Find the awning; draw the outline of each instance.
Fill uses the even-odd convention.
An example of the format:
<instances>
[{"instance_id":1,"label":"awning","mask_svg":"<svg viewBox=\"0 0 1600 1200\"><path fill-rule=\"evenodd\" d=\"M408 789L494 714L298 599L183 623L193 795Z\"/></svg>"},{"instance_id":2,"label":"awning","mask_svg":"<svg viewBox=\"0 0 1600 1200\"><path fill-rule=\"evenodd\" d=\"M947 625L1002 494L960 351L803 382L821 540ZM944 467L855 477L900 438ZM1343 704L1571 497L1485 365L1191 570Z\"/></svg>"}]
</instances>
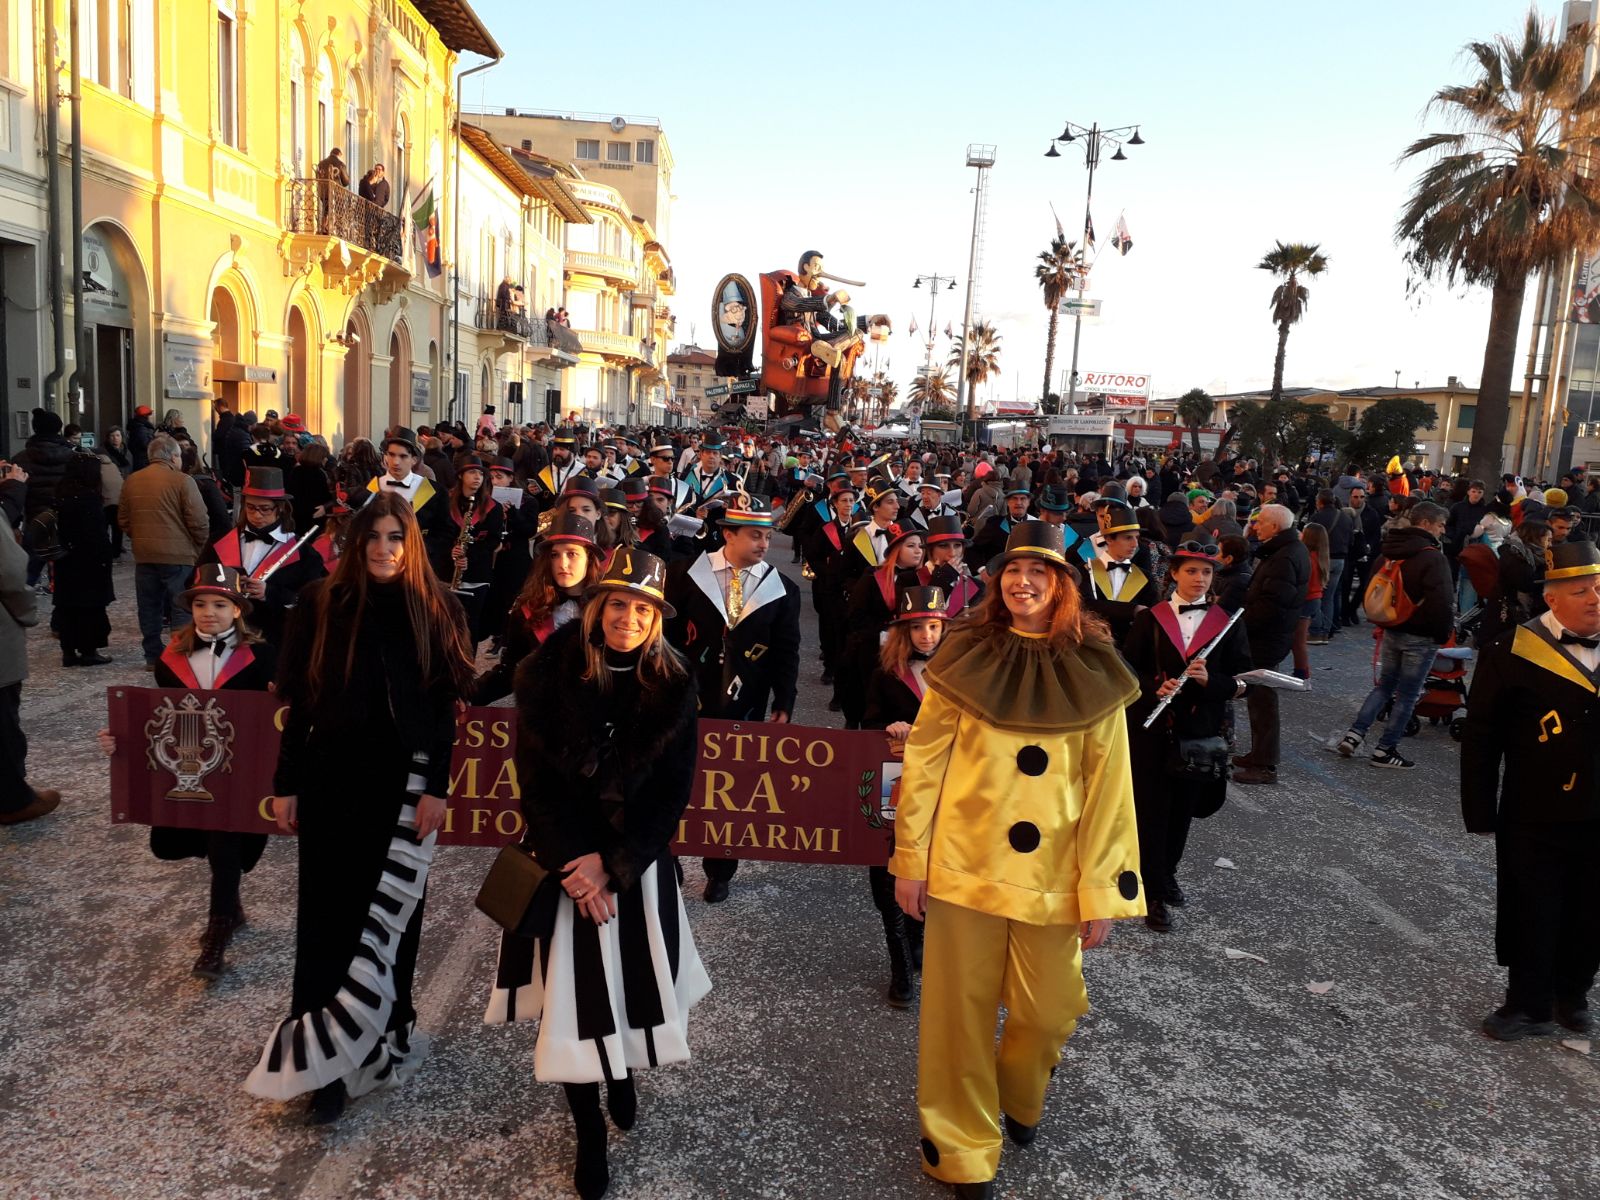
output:
<instances>
[{"instance_id":1,"label":"awning","mask_svg":"<svg viewBox=\"0 0 1600 1200\"><path fill-rule=\"evenodd\" d=\"M1133 441L1135 445L1155 447L1167 447L1173 444L1175 432L1167 430L1145 429L1135 429L1133 433Z\"/></svg>"}]
</instances>

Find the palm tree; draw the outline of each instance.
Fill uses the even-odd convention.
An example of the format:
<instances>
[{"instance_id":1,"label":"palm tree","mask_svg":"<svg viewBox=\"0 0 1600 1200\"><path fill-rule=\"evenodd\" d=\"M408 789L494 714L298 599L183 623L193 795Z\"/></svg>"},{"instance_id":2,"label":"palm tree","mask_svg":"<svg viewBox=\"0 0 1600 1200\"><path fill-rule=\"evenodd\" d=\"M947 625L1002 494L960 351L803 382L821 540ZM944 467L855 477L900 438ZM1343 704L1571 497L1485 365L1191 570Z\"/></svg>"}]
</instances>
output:
<instances>
[{"instance_id":1,"label":"palm tree","mask_svg":"<svg viewBox=\"0 0 1600 1200\"><path fill-rule=\"evenodd\" d=\"M930 408L947 406L954 400L954 387L943 372L919 375L912 382L909 392L910 401L922 403L925 416Z\"/></svg>"},{"instance_id":2,"label":"palm tree","mask_svg":"<svg viewBox=\"0 0 1600 1200\"><path fill-rule=\"evenodd\" d=\"M1049 321L1042 397L1050 396L1059 315L1058 306L1073 284L1078 257L1075 252L1075 243L1058 236L1051 240L1049 249L1039 254L1033 275L1043 291L1044 303L1050 315Z\"/></svg>"},{"instance_id":3,"label":"palm tree","mask_svg":"<svg viewBox=\"0 0 1600 1200\"><path fill-rule=\"evenodd\" d=\"M999 363L1001 337L990 323L976 320L970 328L971 341L966 360L966 379L969 406L978 386L993 376L997 376L1002 372ZM953 342L948 365L959 370L962 360L963 336L957 336Z\"/></svg>"},{"instance_id":4,"label":"palm tree","mask_svg":"<svg viewBox=\"0 0 1600 1200\"><path fill-rule=\"evenodd\" d=\"M1600 78L1583 85L1583 60L1590 30L1584 25L1557 41L1555 27L1529 12L1520 40L1507 35L1465 47L1478 69L1471 83L1444 87L1433 96L1428 109L1445 117L1459 132L1426 134L1406 149L1401 159L1430 158L1397 222L1396 236L1416 277L1491 286L1492 298L1470 454L1472 473L1491 480L1500 474L1517 337L1527 279L1536 269L1564 267L1576 251L1600 243L1600 179L1591 174L1591 158L1600 139Z\"/></svg>"},{"instance_id":5,"label":"palm tree","mask_svg":"<svg viewBox=\"0 0 1600 1200\"><path fill-rule=\"evenodd\" d=\"M1274 290L1271 301L1272 318L1278 327L1278 338L1270 400L1276 401L1282 398L1286 345L1291 326L1300 321L1309 302L1309 291L1300 281L1302 276L1315 277L1327 269L1328 261L1317 244L1279 242L1257 265L1259 269L1270 271L1283 280Z\"/></svg>"},{"instance_id":6,"label":"palm tree","mask_svg":"<svg viewBox=\"0 0 1600 1200\"><path fill-rule=\"evenodd\" d=\"M1196 387L1184 394L1179 400L1176 407L1176 415L1179 422L1189 430L1194 451L1198 456L1201 451L1199 432L1200 428L1211 423L1215 409L1215 402L1211 396L1201 388Z\"/></svg>"}]
</instances>

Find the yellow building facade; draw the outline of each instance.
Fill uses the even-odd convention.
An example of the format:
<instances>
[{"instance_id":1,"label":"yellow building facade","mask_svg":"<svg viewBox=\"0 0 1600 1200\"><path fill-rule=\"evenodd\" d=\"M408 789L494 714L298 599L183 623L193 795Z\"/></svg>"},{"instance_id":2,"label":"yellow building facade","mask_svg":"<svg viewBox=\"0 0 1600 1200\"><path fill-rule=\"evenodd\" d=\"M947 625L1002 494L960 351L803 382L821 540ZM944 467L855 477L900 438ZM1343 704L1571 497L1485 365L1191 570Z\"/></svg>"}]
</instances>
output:
<instances>
[{"instance_id":1,"label":"yellow building facade","mask_svg":"<svg viewBox=\"0 0 1600 1200\"><path fill-rule=\"evenodd\" d=\"M226 397L239 411L296 411L332 444L442 417L454 382L446 296L453 196L454 73L462 51L497 59L499 49L468 6L455 0L83 0L87 55L82 84L84 261L82 425L93 431L124 423L135 405L180 412L188 428L204 440L212 396ZM380 162L385 166L389 197L381 204L358 194L358 181ZM316 178L334 148L341 150L350 184ZM56 0L37 11L66 37L66 6Z\"/></svg>"}]
</instances>

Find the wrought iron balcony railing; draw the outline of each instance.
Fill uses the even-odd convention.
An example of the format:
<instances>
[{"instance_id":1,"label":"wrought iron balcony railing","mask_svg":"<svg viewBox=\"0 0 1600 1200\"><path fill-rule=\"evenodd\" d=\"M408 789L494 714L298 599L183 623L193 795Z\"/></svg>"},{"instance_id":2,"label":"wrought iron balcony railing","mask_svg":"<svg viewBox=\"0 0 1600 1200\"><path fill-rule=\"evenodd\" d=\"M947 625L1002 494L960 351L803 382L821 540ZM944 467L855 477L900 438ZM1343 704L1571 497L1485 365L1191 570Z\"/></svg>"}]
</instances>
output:
<instances>
[{"instance_id":1,"label":"wrought iron balcony railing","mask_svg":"<svg viewBox=\"0 0 1600 1200\"><path fill-rule=\"evenodd\" d=\"M400 215L385 211L334 181L317 179L296 179L290 181L287 227L290 232L335 237L399 263L403 258L404 220Z\"/></svg>"}]
</instances>

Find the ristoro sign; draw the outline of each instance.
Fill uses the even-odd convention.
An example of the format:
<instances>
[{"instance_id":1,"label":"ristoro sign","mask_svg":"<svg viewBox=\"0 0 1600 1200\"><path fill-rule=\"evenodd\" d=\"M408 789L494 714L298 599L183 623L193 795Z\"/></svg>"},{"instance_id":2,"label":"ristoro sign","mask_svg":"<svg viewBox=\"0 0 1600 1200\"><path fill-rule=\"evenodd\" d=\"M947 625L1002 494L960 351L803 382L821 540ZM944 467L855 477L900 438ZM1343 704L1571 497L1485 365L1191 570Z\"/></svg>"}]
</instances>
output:
<instances>
[{"instance_id":1,"label":"ristoro sign","mask_svg":"<svg viewBox=\"0 0 1600 1200\"><path fill-rule=\"evenodd\" d=\"M1136 373L1085 371L1080 378L1080 390L1089 395L1103 397L1107 406L1124 407L1142 407L1148 403L1152 393L1152 380L1148 374Z\"/></svg>"}]
</instances>

